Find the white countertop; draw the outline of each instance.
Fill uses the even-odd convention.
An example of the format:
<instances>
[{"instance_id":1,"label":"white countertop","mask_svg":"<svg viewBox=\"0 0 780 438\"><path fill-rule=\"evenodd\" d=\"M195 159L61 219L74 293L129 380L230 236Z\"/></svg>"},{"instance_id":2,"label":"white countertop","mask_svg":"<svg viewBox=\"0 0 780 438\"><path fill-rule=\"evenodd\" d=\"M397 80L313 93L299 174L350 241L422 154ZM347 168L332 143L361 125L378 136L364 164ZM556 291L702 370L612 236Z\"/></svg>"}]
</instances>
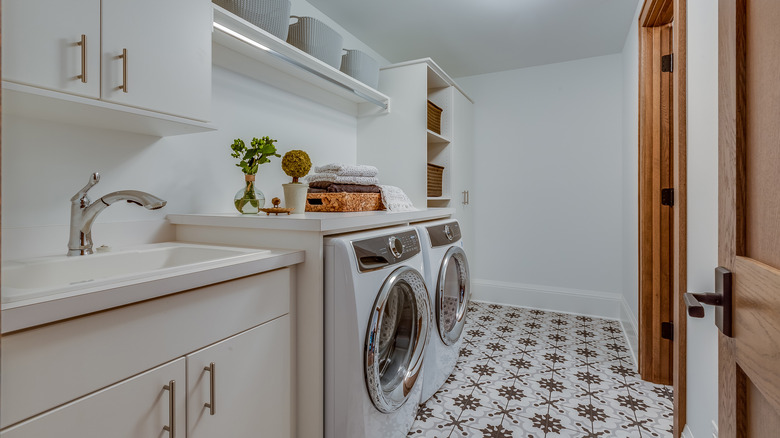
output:
<instances>
[{"instance_id":1,"label":"white countertop","mask_svg":"<svg viewBox=\"0 0 780 438\"><path fill-rule=\"evenodd\" d=\"M162 269L145 276L132 276L118 279L108 284L91 286L65 291L60 293L4 303L2 309L2 334L109 309L218 283L294 265L304 262L305 251L272 249L253 249L247 257L236 257L213 263L195 265L191 268L179 269ZM21 262L35 262L36 258ZM256 255L251 255L252 251L257 251Z\"/></svg>"},{"instance_id":2,"label":"white countertop","mask_svg":"<svg viewBox=\"0 0 780 438\"><path fill-rule=\"evenodd\" d=\"M192 225L243 228L317 232L325 235L336 234L359 230L406 224L450 217L455 213L455 208L433 208L429 209L407 212L394 212L378 211L335 213L309 213L293 215L272 215L268 216L263 213L256 215L242 215L238 213L216 214L171 214L166 217L174 225Z\"/></svg>"}]
</instances>

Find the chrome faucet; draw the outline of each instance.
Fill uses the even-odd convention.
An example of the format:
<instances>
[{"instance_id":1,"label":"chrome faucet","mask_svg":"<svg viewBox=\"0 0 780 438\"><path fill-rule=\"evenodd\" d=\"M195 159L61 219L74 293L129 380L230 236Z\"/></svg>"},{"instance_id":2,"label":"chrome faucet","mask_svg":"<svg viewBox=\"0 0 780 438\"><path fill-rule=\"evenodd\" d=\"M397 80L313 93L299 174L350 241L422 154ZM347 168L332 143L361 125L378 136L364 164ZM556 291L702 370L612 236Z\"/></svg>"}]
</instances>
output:
<instances>
[{"instance_id":1,"label":"chrome faucet","mask_svg":"<svg viewBox=\"0 0 780 438\"><path fill-rule=\"evenodd\" d=\"M113 192L103 196L97 201L91 204L87 192L99 182L100 176L97 172L92 174L87 185L75 194L71 199L70 231L68 249L68 256L93 254L93 243L91 235L91 227L96 217L106 208L115 202L124 200L144 207L150 210L154 210L164 207L167 202L148 193L140 191L128 190Z\"/></svg>"}]
</instances>

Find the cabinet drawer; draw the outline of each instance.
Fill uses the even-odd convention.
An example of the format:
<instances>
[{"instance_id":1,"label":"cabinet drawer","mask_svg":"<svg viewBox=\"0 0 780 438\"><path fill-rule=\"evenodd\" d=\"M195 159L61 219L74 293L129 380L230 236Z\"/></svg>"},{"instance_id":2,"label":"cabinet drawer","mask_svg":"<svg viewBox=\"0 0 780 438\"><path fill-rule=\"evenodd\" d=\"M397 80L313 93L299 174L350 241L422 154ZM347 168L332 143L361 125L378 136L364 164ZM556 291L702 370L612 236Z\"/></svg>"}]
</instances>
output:
<instances>
[{"instance_id":1,"label":"cabinet drawer","mask_svg":"<svg viewBox=\"0 0 780 438\"><path fill-rule=\"evenodd\" d=\"M3 409L0 427L5 427L92 392L260 324L289 312L292 268L286 268L218 284L38 328L3 337L2 372L0 376L0 399Z\"/></svg>"},{"instance_id":2,"label":"cabinet drawer","mask_svg":"<svg viewBox=\"0 0 780 438\"><path fill-rule=\"evenodd\" d=\"M186 398L185 359L181 358L175 361L116 384L1 432L0 438L107 438L159 437L163 432L163 428L170 425L173 418L176 436L184 436ZM173 393L164 388L173 380L175 389ZM175 395L172 412L170 403L172 394Z\"/></svg>"}]
</instances>

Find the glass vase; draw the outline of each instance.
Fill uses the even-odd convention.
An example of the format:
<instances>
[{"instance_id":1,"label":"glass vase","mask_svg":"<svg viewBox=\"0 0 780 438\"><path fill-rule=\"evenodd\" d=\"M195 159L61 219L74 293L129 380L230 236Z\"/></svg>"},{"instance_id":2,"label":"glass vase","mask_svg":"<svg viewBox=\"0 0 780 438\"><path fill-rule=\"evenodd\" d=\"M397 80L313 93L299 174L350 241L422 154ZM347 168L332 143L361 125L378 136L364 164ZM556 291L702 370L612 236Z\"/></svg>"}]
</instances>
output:
<instances>
[{"instance_id":1,"label":"glass vase","mask_svg":"<svg viewBox=\"0 0 780 438\"><path fill-rule=\"evenodd\" d=\"M260 208L264 208L265 199L264 194L256 188L255 181L255 175L245 175L245 186L237 192L234 198L234 205L239 212L243 214L257 214Z\"/></svg>"}]
</instances>

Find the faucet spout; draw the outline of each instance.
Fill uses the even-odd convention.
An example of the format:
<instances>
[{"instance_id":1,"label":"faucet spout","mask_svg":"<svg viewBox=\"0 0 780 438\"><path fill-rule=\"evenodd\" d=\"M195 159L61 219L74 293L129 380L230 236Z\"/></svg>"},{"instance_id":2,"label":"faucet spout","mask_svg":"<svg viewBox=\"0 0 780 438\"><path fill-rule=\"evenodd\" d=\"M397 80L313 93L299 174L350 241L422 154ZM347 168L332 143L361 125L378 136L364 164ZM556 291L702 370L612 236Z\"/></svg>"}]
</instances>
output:
<instances>
[{"instance_id":1,"label":"faucet spout","mask_svg":"<svg viewBox=\"0 0 780 438\"><path fill-rule=\"evenodd\" d=\"M90 182L71 199L71 216L70 221L69 256L93 254L93 244L91 236L91 228L97 216L109 206L118 201L126 201L144 207L149 210L155 210L164 207L167 202L157 197L145 192L133 190L126 190L113 192L103 196L97 201L90 203L87 193L99 180L99 175L96 173L91 176Z\"/></svg>"}]
</instances>

